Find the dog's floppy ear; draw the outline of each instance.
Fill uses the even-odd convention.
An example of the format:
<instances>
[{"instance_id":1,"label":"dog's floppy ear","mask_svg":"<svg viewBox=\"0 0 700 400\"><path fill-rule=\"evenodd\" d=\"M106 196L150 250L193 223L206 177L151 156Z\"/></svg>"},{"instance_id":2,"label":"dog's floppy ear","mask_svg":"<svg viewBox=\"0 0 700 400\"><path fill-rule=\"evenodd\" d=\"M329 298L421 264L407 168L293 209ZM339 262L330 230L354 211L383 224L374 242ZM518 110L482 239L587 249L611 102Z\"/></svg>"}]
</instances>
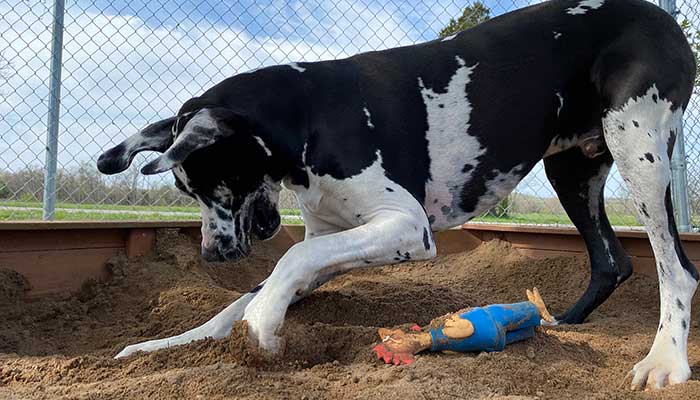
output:
<instances>
[{"instance_id":1,"label":"dog's floppy ear","mask_svg":"<svg viewBox=\"0 0 700 400\"><path fill-rule=\"evenodd\" d=\"M99 171L104 174L115 174L123 171L127 169L131 163L135 155L142 151L149 150L163 152L167 150L173 143L173 137L172 128L178 117L172 117L154 123L147 126L115 147L103 153L99 158L97 162L97 166Z\"/></svg>"},{"instance_id":2,"label":"dog's floppy ear","mask_svg":"<svg viewBox=\"0 0 700 400\"><path fill-rule=\"evenodd\" d=\"M145 165L141 170L143 174L148 175L160 173L171 169L182 163L192 152L211 145L223 138L228 137L242 130L248 130L249 126L245 118L226 108L203 108L189 116L181 132L175 139L171 146L159 157Z\"/></svg>"}]
</instances>

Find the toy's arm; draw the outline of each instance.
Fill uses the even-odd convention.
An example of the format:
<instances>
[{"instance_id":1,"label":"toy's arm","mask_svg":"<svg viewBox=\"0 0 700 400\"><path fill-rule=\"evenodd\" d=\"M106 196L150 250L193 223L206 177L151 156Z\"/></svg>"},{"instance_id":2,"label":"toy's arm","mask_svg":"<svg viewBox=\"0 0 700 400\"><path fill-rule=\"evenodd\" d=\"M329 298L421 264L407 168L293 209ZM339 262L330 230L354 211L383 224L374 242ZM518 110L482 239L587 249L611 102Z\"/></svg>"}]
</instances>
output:
<instances>
[{"instance_id":1,"label":"toy's arm","mask_svg":"<svg viewBox=\"0 0 700 400\"><path fill-rule=\"evenodd\" d=\"M384 328L380 328L378 332L382 342L377 345L373 348L374 352L387 364L392 363L396 365L403 364L407 365L411 363L415 360L415 354L430 348L432 343L432 339L429 332L422 332L418 325L411 326L411 332L405 332L399 329L393 330Z\"/></svg>"}]
</instances>

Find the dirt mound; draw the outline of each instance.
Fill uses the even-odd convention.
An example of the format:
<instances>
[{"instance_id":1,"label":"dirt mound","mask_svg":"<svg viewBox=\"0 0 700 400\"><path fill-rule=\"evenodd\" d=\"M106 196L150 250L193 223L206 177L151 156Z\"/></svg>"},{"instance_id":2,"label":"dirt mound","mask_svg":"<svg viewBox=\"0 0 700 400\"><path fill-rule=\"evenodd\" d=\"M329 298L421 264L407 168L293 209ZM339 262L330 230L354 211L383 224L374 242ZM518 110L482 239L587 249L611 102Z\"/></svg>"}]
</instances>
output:
<instances>
[{"instance_id":1,"label":"dirt mound","mask_svg":"<svg viewBox=\"0 0 700 400\"><path fill-rule=\"evenodd\" d=\"M156 256L134 262L118 257L109 263L111 279L106 282L87 282L79 293L66 298L23 299L27 281L18 275L0 269L0 349L0 399L176 399L185 398L316 399L495 398L520 399L543 398L667 398L671 399L700 398L700 339L693 338L699 318L695 303L689 348L693 382L658 392L634 393L618 387L629 368L646 354L656 329L659 304L655 279L635 275L582 325L557 327L499 353L460 355L425 354L410 366L393 367L377 363L369 349L376 341L376 327L413 323L425 324L435 317L469 306L522 301L525 288L537 286L553 312L562 311L584 290L588 282L588 263L584 258L558 258L535 260L522 256L503 242L491 241L473 251L441 257L435 260L359 270L331 281L289 310L282 334L286 343L284 354L273 356L249 347L245 322L235 323L231 337L220 341L209 340L117 361L110 358L127 344L178 333L204 322L267 276L282 253L266 242L258 243L252 256L237 263L203 263L198 254L199 244L171 229L159 232Z\"/></svg>"},{"instance_id":2,"label":"dirt mound","mask_svg":"<svg viewBox=\"0 0 700 400\"><path fill-rule=\"evenodd\" d=\"M14 302L23 298L26 292L30 290L31 286L25 277L15 271L4 268L0 268L0 302L6 303L7 302Z\"/></svg>"}]
</instances>

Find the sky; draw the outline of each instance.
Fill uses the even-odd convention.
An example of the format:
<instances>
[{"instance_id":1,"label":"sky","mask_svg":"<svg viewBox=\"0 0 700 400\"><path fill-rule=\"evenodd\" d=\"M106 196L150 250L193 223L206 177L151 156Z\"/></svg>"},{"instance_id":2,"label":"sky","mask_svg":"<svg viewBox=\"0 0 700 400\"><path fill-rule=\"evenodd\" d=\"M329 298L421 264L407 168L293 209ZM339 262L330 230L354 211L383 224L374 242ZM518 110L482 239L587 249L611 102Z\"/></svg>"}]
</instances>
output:
<instances>
[{"instance_id":1,"label":"sky","mask_svg":"<svg viewBox=\"0 0 700 400\"><path fill-rule=\"evenodd\" d=\"M456 17L470 1L365 0L257 1L174 0L138 1L110 0L69 0L66 5L59 138L59 167L68 168L84 161L94 162L101 151L119 142L148 123L173 115L184 101L231 75L264 66L297 61L310 61L345 57L360 52L410 44L433 39L452 17ZM13 63L8 80L0 82L0 169L16 170L27 165L43 166L47 114L52 0L0 0L0 52ZM555 196L540 166L517 188L519 192L547 197ZM494 16L530 4L525 0L486 0ZM168 174L143 180L142 185L173 181ZM619 177L614 175L608 186L608 196L620 191ZM136 168L152 155L140 155L134 163Z\"/></svg>"}]
</instances>

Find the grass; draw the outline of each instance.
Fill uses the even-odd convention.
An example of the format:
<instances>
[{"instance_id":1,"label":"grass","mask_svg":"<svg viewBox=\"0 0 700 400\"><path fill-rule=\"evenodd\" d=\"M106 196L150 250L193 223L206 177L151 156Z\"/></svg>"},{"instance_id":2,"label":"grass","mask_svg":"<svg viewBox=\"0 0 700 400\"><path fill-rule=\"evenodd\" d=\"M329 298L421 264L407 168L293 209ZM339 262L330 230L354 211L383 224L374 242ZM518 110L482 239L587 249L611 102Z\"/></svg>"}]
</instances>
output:
<instances>
[{"instance_id":1,"label":"grass","mask_svg":"<svg viewBox=\"0 0 700 400\"><path fill-rule=\"evenodd\" d=\"M504 216L497 217L491 216L485 216L473 219L472 222L506 223L513 224L526 224L549 225L573 225L567 215L563 214L535 213L524 213L520 214L511 214ZM641 226L634 215L618 215L617 214L607 216L613 226Z\"/></svg>"},{"instance_id":2,"label":"grass","mask_svg":"<svg viewBox=\"0 0 700 400\"><path fill-rule=\"evenodd\" d=\"M150 214L146 213L137 215L126 213L112 213L108 214L96 212L78 212L62 211L59 210L55 212L55 221L127 221L131 220L146 221L166 221L189 220L199 220L199 214L190 216L184 215ZM42 210L0 210L0 221L38 220L42 219ZM292 219L282 215L282 222L286 224L304 224L301 220L296 218Z\"/></svg>"},{"instance_id":3,"label":"grass","mask_svg":"<svg viewBox=\"0 0 700 400\"><path fill-rule=\"evenodd\" d=\"M110 221L143 220L167 221L199 219L199 207L173 206L141 206L94 204L56 203L55 220L89 221L102 220ZM561 225L573 225L566 214L540 213L515 213L497 217L488 215L474 219L473 222L503 223L512 224ZM36 210L0 210L0 221L27 220L40 220L42 215L40 202L18 201L0 201L0 206L16 208L36 208ZM640 226L634 215L610 215L609 218L612 225L621 226ZM293 224L304 224L300 219L292 218L285 218L285 216L298 216L302 213L297 209L281 209L280 213L284 223ZM97 210L124 211L124 213L105 213L80 210ZM163 212L174 212L187 213L192 215L181 215L163 214ZM140 211L138 215L125 211Z\"/></svg>"},{"instance_id":4,"label":"grass","mask_svg":"<svg viewBox=\"0 0 700 400\"><path fill-rule=\"evenodd\" d=\"M94 221L137 220L191 220L196 218L182 215L146 214L140 214L136 218L135 214L121 213L110 214L90 212L69 212L58 210L55 213L55 220L60 221ZM0 221L35 220L42 220L42 210L0 210Z\"/></svg>"},{"instance_id":5,"label":"grass","mask_svg":"<svg viewBox=\"0 0 700 400\"><path fill-rule=\"evenodd\" d=\"M200 211L199 207L177 206L150 206L128 205L98 204L86 204L64 203L60 202L56 204L56 208L73 209L115 210L144 211L179 212L199 213ZM10 201L0 201L0 206L9 207L17 207L42 208L42 203L38 202L16 201L12 200Z\"/></svg>"},{"instance_id":6,"label":"grass","mask_svg":"<svg viewBox=\"0 0 700 400\"><path fill-rule=\"evenodd\" d=\"M195 214L199 215L200 211L199 207L175 206L149 206L127 205L95 204L86 204L64 203L60 202L56 204L56 209L83 210L106 210L150 212L182 212ZM0 201L0 207L35 208L41 209L43 206L41 202L11 201ZM283 215L300 215L300 210L292 209L283 209L279 211ZM184 219L181 217L176 217L173 219ZM9 211L17 214L19 211ZM147 219L140 216L140 219ZM109 218L100 218L104 220ZM133 213L130 217L133 218Z\"/></svg>"},{"instance_id":7,"label":"grass","mask_svg":"<svg viewBox=\"0 0 700 400\"><path fill-rule=\"evenodd\" d=\"M64 207L68 210L57 210L55 214L55 220L72 221L119 221L138 220L171 221L200 219L198 210L189 215L177 215L157 213L145 213L137 215L130 213L106 213L83 211L68 211L72 208ZM572 225L570 219L564 214L530 213L523 213L498 217L490 216L484 216L471 221L476 222L501 223L512 224L561 225ZM40 220L42 216L41 210L6 210L0 210L0 221L33 220ZM634 215L610 215L609 219L613 225L622 226L640 226ZM298 225L303 224L303 220L296 218L287 218L285 217L300 215L300 210L285 209L281 211L283 223ZM30 207L24 203L16 207ZM113 209L103 205L103 209ZM148 207L142 207L142 211L146 211ZM150 210L159 210L157 206ZM1 206L7 203L0 203Z\"/></svg>"}]
</instances>

